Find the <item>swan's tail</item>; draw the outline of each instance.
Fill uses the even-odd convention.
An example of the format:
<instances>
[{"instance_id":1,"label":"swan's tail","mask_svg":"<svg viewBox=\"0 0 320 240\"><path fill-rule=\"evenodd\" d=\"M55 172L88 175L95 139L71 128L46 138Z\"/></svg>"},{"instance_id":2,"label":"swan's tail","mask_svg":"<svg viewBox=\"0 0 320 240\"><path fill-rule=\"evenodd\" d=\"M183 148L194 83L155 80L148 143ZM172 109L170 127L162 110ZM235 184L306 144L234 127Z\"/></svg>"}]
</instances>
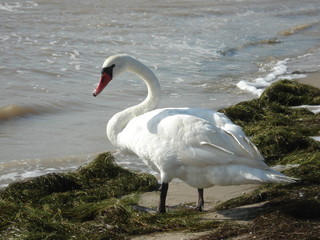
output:
<instances>
[{"instance_id":1,"label":"swan's tail","mask_svg":"<svg viewBox=\"0 0 320 240\"><path fill-rule=\"evenodd\" d=\"M277 174L273 173L269 174L267 174L267 178L263 181L262 182L279 183L293 183L299 180L300 179L296 178L289 177L285 175L278 172Z\"/></svg>"},{"instance_id":2,"label":"swan's tail","mask_svg":"<svg viewBox=\"0 0 320 240\"><path fill-rule=\"evenodd\" d=\"M290 177L285 175L270 168L266 169L262 169L254 168L243 165L229 165L225 166L216 167L212 168L209 174L208 178L211 183L215 185L225 185L223 186L230 185L252 184L271 183L294 183L300 179Z\"/></svg>"},{"instance_id":3,"label":"swan's tail","mask_svg":"<svg viewBox=\"0 0 320 240\"><path fill-rule=\"evenodd\" d=\"M293 183L297 181L299 181L299 179L297 178L290 177L283 174L275 170L271 169L268 170L270 171L266 171L265 176L266 176L265 181L266 182L283 183Z\"/></svg>"}]
</instances>

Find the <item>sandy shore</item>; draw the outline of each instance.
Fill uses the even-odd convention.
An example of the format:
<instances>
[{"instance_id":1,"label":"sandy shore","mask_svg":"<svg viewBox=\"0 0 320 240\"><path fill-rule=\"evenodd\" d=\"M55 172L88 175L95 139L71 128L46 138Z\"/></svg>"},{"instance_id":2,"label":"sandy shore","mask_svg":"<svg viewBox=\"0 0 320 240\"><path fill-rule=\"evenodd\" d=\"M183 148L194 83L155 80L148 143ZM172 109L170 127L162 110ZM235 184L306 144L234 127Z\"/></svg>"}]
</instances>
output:
<instances>
[{"instance_id":1,"label":"sandy shore","mask_svg":"<svg viewBox=\"0 0 320 240\"><path fill-rule=\"evenodd\" d=\"M204 190L205 204L205 210L209 210L218 204L240 195L248 193L255 189L257 185L249 184L251 185L229 186L216 186ZM176 180L169 184L169 188L166 203L169 211L181 205L190 205L190 208L195 208L196 203L198 194L197 193L197 189L191 187L183 182ZM159 199L159 192L148 192L141 195L139 205L145 207L155 210L157 206Z\"/></svg>"},{"instance_id":2,"label":"sandy shore","mask_svg":"<svg viewBox=\"0 0 320 240\"><path fill-rule=\"evenodd\" d=\"M249 184L251 185L227 186L216 186L204 190L205 203L204 210L207 213L203 216L203 220L243 220L242 216L246 215L251 209L235 209L232 211L213 212L212 209L218 204L241 195L251 193L258 185ZM167 211L174 211L174 209L182 205L189 205L190 209L194 209L197 201L197 189L191 187L181 181L175 180L169 186L166 205L167 207ZM145 239L158 240L162 239L175 240L186 240L200 237L205 235L209 232L192 233L183 231L181 232L158 233L133 237L132 240L141 240ZM159 192L147 192L142 194L139 203L139 205L149 209L155 211L157 207L159 199Z\"/></svg>"},{"instance_id":3,"label":"sandy shore","mask_svg":"<svg viewBox=\"0 0 320 240\"><path fill-rule=\"evenodd\" d=\"M315 87L320 88L320 72L314 72L316 73L311 73L307 75L307 77L298 79L296 80L302 83L310 85Z\"/></svg>"}]
</instances>

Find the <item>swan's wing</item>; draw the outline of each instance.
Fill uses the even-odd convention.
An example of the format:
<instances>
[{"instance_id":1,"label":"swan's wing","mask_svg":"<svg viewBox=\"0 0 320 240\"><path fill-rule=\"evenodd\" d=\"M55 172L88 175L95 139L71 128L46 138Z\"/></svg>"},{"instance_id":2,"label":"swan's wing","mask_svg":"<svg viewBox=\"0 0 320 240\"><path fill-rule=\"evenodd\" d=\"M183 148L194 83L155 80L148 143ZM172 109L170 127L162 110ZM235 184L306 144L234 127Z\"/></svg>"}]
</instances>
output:
<instances>
[{"instance_id":1,"label":"swan's wing","mask_svg":"<svg viewBox=\"0 0 320 240\"><path fill-rule=\"evenodd\" d=\"M226 117L215 112L211 111L192 109L158 109L139 116L131 120L121 134L118 135L118 141L121 147L135 152L142 159L153 161L177 161L177 164L188 165L203 166L231 164L243 164L258 167L264 166L262 156L256 148L245 135L239 126L235 125Z\"/></svg>"},{"instance_id":2,"label":"swan's wing","mask_svg":"<svg viewBox=\"0 0 320 240\"><path fill-rule=\"evenodd\" d=\"M242 164L261 168L265 165L262 157L258 150L244 134L239 135L238 132L233 129L235 125L231 127L225 126L225 129L220 128L204 119L188 115L175 115L162 119L159 123L157 129L158 136L173 144L176 151L178 161L181 161L182 164L204 166L230 164Z\"/></svg>"},{"instance_id":3,"label":"swan's wing","mask_svg":"<svg viewBox=\"0 0 320 240\"><path fill-rule=\"evenodd\" d=\"M226 133L231 135L245 151L249 153L252 157L261 161L265 161L261 154L257 148L249 139L245 134L241 128L241 127L235 124L225 115L223 113L217 112L212 111L212 118L207 120L210 122L210 123L220 128L226 132Z\"/></svg>"},{"instance_id":4,"label":"swan's wing","mask_svg":"<svg viewBox=\"0 0 320 240\"><path fill-rule=\"evenodd\" d=\"M234 138L234 139L243 150L249 154L252 158L262 161L264 161L264 159L261 154L257 148L242 131L242 129L238 126L234 124L228 124L221 128L221 129ZM240 129L243 134L239 134L239 132L240 132L238 128L240 128Z\"/></svg>"}]
</instances>

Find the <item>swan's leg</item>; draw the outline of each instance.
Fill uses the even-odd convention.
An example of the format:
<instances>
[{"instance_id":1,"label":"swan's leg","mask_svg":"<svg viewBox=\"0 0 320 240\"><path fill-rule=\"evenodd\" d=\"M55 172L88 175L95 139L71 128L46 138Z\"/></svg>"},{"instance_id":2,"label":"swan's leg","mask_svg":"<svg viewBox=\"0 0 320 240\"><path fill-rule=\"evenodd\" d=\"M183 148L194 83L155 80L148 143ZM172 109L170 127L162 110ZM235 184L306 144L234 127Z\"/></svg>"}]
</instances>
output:
<instances>
[{"instance_id":1,"label":"swan's leg","mask_svg":"<svg viewBox=\"0 0 320 240\"><path fill-rule=\"evenodd\" d=\"M204 190L202 189L198 189L198 203L196 209L196 210L201 211L203 211L204 207L204 195L203 197Z\"/></svg>"},{"instance_id":2,"label":"swan's leg","mask_svg":"<svg viewBox=\"0 0 320 240\"><path fill-rule=\"evenodd\" d=\"M166 211L166 205L165 207L167 192L168 192L168 188L169 184L164 182L161 184L160 193L160 199L157 211L159 213L165 213Z\"/></svg>"}]
</instances>

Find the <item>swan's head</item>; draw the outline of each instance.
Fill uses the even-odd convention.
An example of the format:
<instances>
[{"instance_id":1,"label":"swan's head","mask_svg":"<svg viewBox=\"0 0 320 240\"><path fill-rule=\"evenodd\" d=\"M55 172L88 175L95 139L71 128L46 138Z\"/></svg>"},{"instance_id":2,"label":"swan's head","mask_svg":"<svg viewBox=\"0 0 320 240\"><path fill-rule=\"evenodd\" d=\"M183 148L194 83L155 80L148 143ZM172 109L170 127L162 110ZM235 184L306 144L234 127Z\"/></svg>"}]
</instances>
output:
<instances>
[{"instance_id":1,"label":"swan's head","mask_svg":"<svg viewBox=\"0 0 320 240\"><path fill-rule=\"evenodd\" d=\"M93 94L94 97L100 94L103 90L108 84L111 80L121 73L126 70L127 66L127 62L132 58L126 55L115 55L106 59L103 64L101 72L101 78L96 88L94 89Z\"/></svg>"}]
</instances>

